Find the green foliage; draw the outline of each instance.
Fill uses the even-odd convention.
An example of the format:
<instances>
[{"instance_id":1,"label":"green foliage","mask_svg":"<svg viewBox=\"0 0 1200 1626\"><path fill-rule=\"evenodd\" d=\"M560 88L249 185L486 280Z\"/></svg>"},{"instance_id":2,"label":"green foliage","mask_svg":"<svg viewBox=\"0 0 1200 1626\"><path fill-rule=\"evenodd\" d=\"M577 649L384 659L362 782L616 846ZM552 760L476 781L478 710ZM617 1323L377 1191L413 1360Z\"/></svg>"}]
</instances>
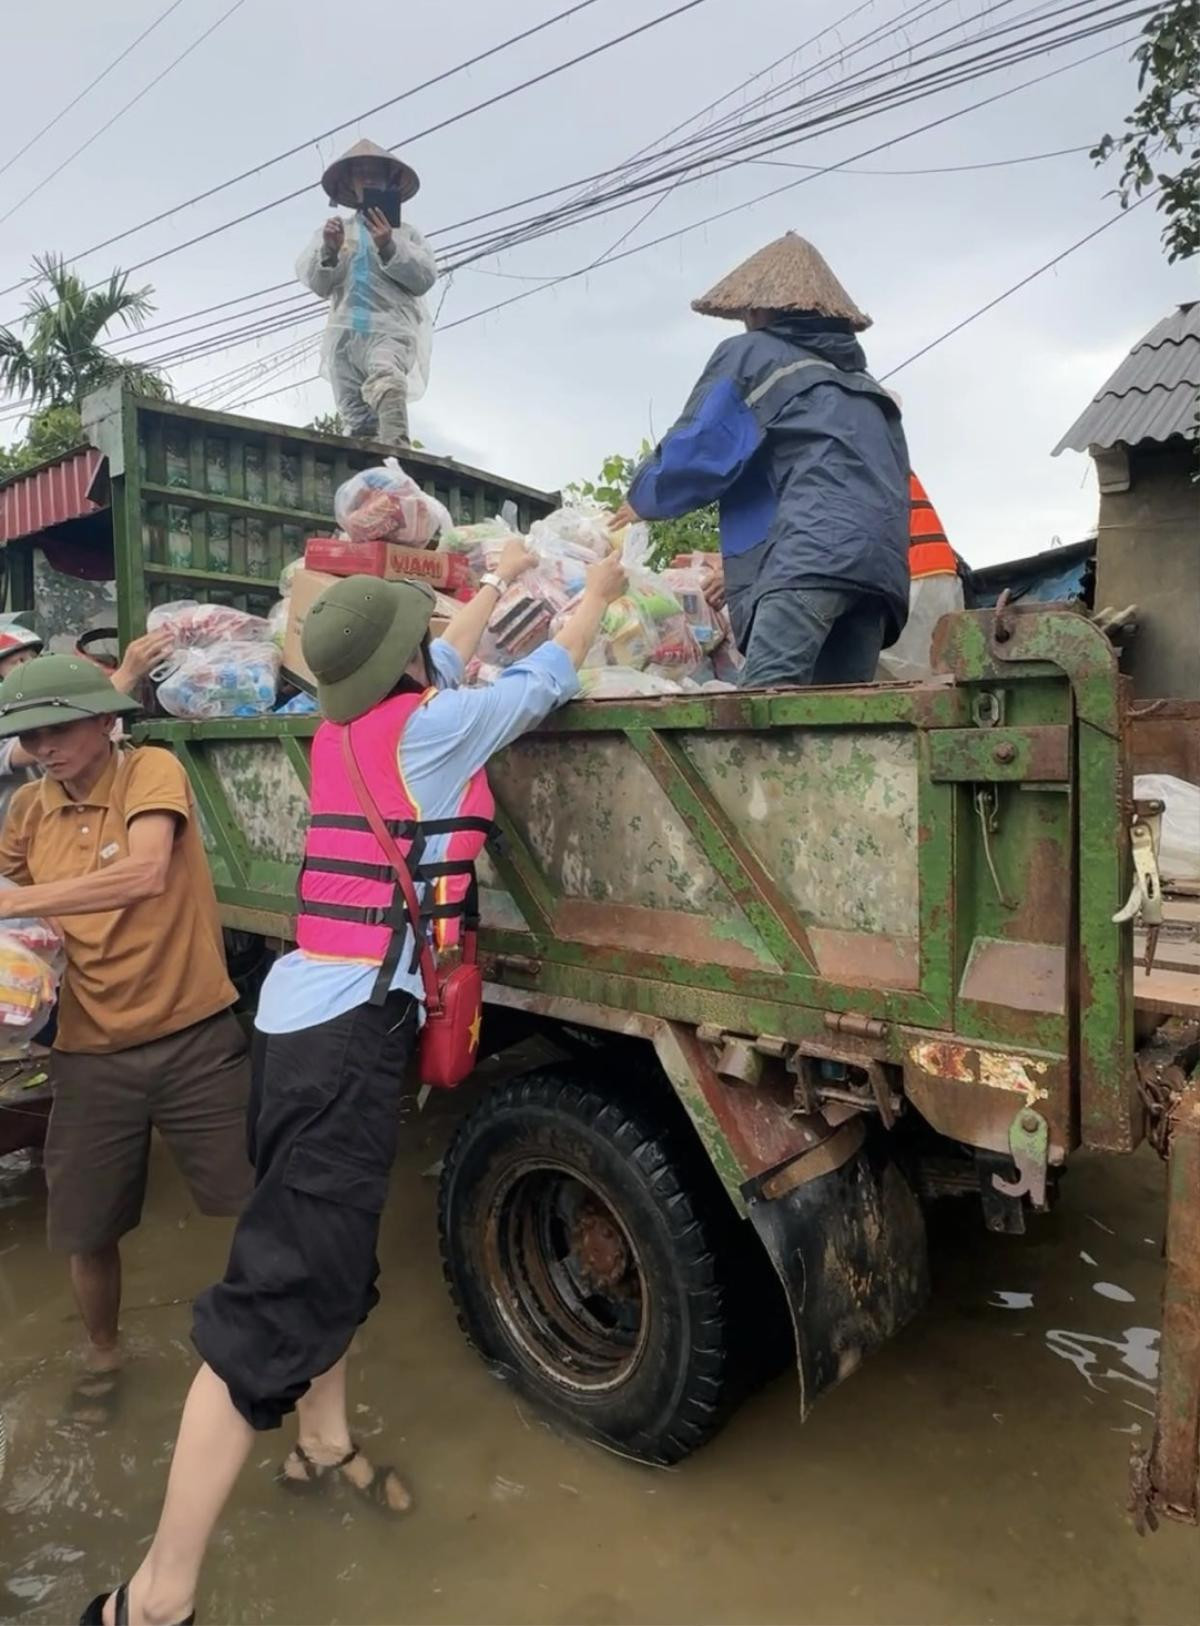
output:
<instances>
[{"instance_id":1,"label":"green foliage","mask_svg":"<svg viewBox=\"0 0 1200 1626\"><path fill-rule=\"evenodd\" d=\"M48 407L31 420L26 438L6 448L0 446L0 479L6 479L51 460L84 444L85 438L78 409L69 405Z\"/></svg>"},{"instance_id":2,"label":"green foliage","mask_svg":"<svg viewBox=\"0 0 1200 1626\"><path fill-rule=\"evenodd\" d=\"M720 551L717 506L711 505L679 519L652 522L650 526L651 542L650 564L654 568L664 568L677 554ZM638 464L653 450L648 441L643 441L636 459L617 454L606 458L596 480L575 483L566 488L564 494L569 501L589 501L616 510L624 500Z\"/></svg>"},{"instance_id":3,"label":"green foliage","mask_svg":"<svg viewBox=\"0 0 1200 1626\"><path fill-rule=\"evenodd\" d=\"M67 269L62 258L49 253L33 260L39 281L27 301L24 336L0 327L0 389L28 401L31 410L26 437L8 448L0 448L0 477L6 478L85 444L79 411L85 394L118 378L140 393L159 399L170 397L170 388L162 378L144 365L124 361L105 350L100 340L113 321L136 331L154 309L150 288L129 289L126 275L115 270L107 283L91 290L83 279Z\"/></svg>"},{"instance_id":4,"label":"green foliage","mask_svg":"<svg viewBox=\"0 0 1200 1626\"><path fill-rule=\"evenodd\" d=\"M1107 133L1090 153L1098 164L1118 155L1122 166L1116 190L1123 208L1155 187L1160 190L1156 206L1164 217L1163 240L1169 261L1187 258L1200 250L1200 0L1168 0L1147 19L1134 58L1139 64L1138 88L1140 99L1125 121L1126 132L1115 137ZM1182 162L1172 174L1162 166L1180 158Z\"/></svg>"}]
</instances>

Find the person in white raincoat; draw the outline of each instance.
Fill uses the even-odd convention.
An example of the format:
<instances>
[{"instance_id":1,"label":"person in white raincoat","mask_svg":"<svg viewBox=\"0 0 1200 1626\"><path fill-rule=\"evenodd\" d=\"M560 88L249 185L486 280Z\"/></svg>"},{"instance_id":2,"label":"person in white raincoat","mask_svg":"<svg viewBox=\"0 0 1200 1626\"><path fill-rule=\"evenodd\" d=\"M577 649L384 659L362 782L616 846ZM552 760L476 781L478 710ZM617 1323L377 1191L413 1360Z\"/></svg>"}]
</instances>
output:
<instances>
[{"instance_id":1,"label":"person in white raincoat","mask_svg":"<svg viewBox=\"0 0 1200 1626\"><path fill-rule=\"evenodd\" d=\"M326 169L322 183L331 202L355 209L350 221L334 215L314 237L297 262L297 276L312 292L330 303L322 354L322 371L331 381L338 410L348 433L400 446L409 444L408 405L424 393L430 364L432 324L424 296L436 281L436 263L431 249L416 228L400 221L400 209L420 188L416 172L373 142L362 140Z\"/></svg>"}]
</instances>

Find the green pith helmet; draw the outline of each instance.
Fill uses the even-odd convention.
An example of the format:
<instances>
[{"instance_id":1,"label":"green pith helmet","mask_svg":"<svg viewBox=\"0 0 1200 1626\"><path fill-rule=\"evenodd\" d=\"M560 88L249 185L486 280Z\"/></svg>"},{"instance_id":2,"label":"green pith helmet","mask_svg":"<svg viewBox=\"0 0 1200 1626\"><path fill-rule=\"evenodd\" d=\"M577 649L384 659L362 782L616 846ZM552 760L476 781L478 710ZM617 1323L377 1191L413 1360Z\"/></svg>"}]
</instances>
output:
<instances>
[{"instance_id":1,"label":"green pith helmet","mask_svg":"<svg viewBox=\"0 0 1200 1626\"><path fill-rule=\"evenodd\" d=\"M46 654L15 668L0 684L0 738L7 738L42 728L53 727L94 716L109 716L139 710L137 702L115 688L106 673L86 659L66 654Z\"/></svg>"},{"instance_id":2,"label":"green pith helmet","mask_svg":"<svg viewBox=\"0 0 1200 1626\"><path fill-rule=\"evenodd\" d=\"M371 710L393 690L420 649L436 605L435 592L424 583L408 581L390 582L366 575L343 578L325 590L308 611L301 637L302 654L318 685L317 699L324 717L335 723L347 723Z\"/></svg>"}]
</instances>

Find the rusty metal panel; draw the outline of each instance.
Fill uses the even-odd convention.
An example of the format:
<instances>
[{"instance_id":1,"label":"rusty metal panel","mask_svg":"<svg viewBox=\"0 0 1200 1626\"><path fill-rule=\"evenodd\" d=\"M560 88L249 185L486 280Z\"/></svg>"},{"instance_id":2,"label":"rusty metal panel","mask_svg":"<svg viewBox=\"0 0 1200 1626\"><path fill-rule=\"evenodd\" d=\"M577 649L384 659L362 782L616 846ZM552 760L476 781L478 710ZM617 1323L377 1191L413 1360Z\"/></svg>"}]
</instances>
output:
<instances>
[{"instance_id":1,"label":"rusty metal panel","mask_svg":"<svg viewBox=\"0 0 1200 1626\"><path fill-rule=\"evenodd\" d=\"M54 460L38 469L16 476L0 489L0 544L6 544L80 517L98 512L101 505L91 501L87 494L102 461L101 454L89 446Z\"/></svg>"},{"instance_id":2,"label":"rusty metal panel","mask_svg":"<svg viewBox=\"0 0 1200 1626\"><path fill-rule=\"evenodd\" d=\"M208 749L211 763L226 792L230 811L249 848L256 857L296 866L301 860L308 819L308 796L291 763L281 751L262 749L259 744L248 742L215 743Z\"/></svg>"},{"instance_id":3,"label":"rusty metal panel","mask_svg":"<svg viewBox=\"0 0 1200 1626\"><path fill-rule=\"evenodd\" d=\"M1047 1120L1050 1131L1050 1162L1061 1163L1075 1143L1071 1074L1067 1059L1058 1055L964 1043L957 1035L921 1034L911 1030L905 1034L904 1091L923 1118L940 1133L955 1141L1007 1155L1013 1118L1024 1107L1031 1107Z\"/></svg>"},{"instance_id":4,"label":"rusty metal panel","mask_svg":"<svg viewBox=\"0 0 1200 1626\"><path fill-rule=\"evenodd\" d=\"M770 967L777 963L741 913L730 907L725 888L697 838L662 793L651 771L623 735L576 737L567 748L558 740L534 737L517 743L494 762L489 774L499 804L519 812L520 834L553 900L555 930L576 941L620 945L651 954L668 942L679 956L717 963Z\"/></svg>"},{"instance_id":5,"label":"rusty metal panel","mask_svg":"<svg viewBox=\"0 0 1200 1626\"><path fill-rule=\"evenodd\" d=\"M1066 782L1070 775L1070 730L1064 725L1045 725L1019 728L944 729L930 735L931 778L943 782L968 781Z\"/></svg>"},{"instance_id":6,"label":"rusty metal panel","mask_svg":"<svg viewBox=\"0 0 1200 1626\"><path fill-rule=\"evenodd\" d=\"M912 730L811 730L784 727L760 735L705 733L689 736L685 748L720 805L736 821L744 839L807 923L834 930L915 940L918 931L917 772L916 736Z\"/></svg>"}]
</instances>

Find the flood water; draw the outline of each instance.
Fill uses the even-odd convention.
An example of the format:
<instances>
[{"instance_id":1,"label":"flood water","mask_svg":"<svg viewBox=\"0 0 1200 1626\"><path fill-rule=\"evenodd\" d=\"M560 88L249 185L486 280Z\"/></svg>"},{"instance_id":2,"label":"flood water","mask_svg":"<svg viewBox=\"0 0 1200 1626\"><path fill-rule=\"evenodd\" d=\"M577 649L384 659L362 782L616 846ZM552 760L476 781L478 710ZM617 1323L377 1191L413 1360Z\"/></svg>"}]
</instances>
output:
<instances>
[{"instance_id":1,"label":"flood water","mask_svg":"<svg viewBox=\"0 0 1200 1626\"><path fill-rule=\"evenodd\" d=\"M434 1235L435 1165L459 1107L447 1099L409 1119L383 1232L384 1302L360 1337L351 1383L356 1429L377 1460L397 1462L413 1482L417 1510L400 1524L339 1494L297 1503L272 1482L287 1436L262 1437L221 1527L201 1589L201 1622L354 1623L813 1623L1068 1623L1193 1626L1200 1622L1200 1533L1173 1526L1139 1540L1122 1514L1128 1449L1149 1428L1161 1273L1163 1168L1148 1150L1131 1159L1080 1157L1064 1184L1061 1205L1023 1239L988 1237L970 1206L949 1209L936 1229L934 1302L926 1315L798 1424L794 1384L784 1377L747 1404L715 1442L676 1470L643 1469L551 1430L486 1371L461 1340L441 1279ZM154 1523L180 1404L193 1370L188 1299L222 1267L228 1227L196 1217L166 1157L156 1152L146 1219L126 1245L125 1326L131 1362L118 1419L102 1433L63 1419L79 1333L62 1263L44 1253L41 1177L11 1160L0 1171L0 1405L9 1426L8 1463L0 1491L0 1620L73 1623L85 1599L131 1570Z\"/></svg>"}]
</instances>

